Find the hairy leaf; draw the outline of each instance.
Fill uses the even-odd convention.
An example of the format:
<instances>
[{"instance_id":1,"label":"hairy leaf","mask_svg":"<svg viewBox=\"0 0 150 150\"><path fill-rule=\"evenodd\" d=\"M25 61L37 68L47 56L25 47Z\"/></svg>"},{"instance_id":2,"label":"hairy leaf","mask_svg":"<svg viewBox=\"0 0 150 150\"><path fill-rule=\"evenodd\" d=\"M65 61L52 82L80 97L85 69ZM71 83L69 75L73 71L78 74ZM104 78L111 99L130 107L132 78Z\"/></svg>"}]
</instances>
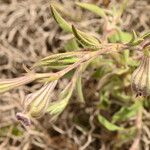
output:
<instances>
[{"instance_id":1,"label":"hairy leaf","mask_svg":"<svg viewBox=\"0 0 150 150\"><path fill-rule=\"evenodd\" d=\"M51 11L54 18L59 25L64 31L68 32L72 32L72 30L71 25L66 22L60 15L52 5L51 6Z\"/></svg>"},{"instance_id":2,"label":"hairy leaf","mask_svg":"<svg viewBox=\"0 0 150 150\"><path fill-rule=\"evenodd\" d=\"M84 33L82 31L82 33L77 30L74 26L72 26L72 30L74 35L78 40L80 43L86 46L93 46L98 44L100 44L96 42L98 41L94 39L89 36L89 37Z\"/></svg>"},{"instance_id":3,"label":"hairy leaf","mask_svg":"<svg viewBox=\"0 0 150 150\"><path fill-rule=\"evenodd\" d=\"M71 25L65 21L53 6L51 6L51 11L54 18L59 25L63 30L67 32L74 33L74 35L76 35L75 37L81 42L83 42L83 45L90 45L95 46L96 44L96 46L100 44L100 41L98 40L94 37L88 34L81 31L77 30L73 27L71 27ZM88 44L89 42L91 44ZM86 42L87 44L85 44Z\"/></svg>"},{"instance_id":4,"label":"hairy leaf","mask_svg":"<svg viewBox=\"0 0 150 150\"><path fill-rule=\"evenodd\" d=\"M93 4L87 3L77 2L76 4L81 7L90 11L102 17L106 17L105 10L105 9L99 7Z\"/></svg>"},{"instance_id":5,"label":"hairy leaf","mask_svg":"<svg viewBox=\"0 0 150 150\"><path fill-rule=\"evenodd\" d=\"M54 117L58 116L65 108L66 107L73 92L74 86L70 81L70 85L69 83L68 86L61 92L59 96L59 100L55 102L51 103L47 110L47 111L50 115L54 115Z\"/></svg>"},{"instance_id":6,"label":"hairy leaf","mask_svg":"<svg viewBox=\"0 0 150 150\"><path fill-rule=\"evenodd\" d=\"M88 53L88 51L84 52L79 52L80 51L76 52L70 52L55 54L53 54L49 56L42 59L35 64L34 65L33 67L42 66L48 66L46 67L54 66L59 67L68 65L76 62L80 60L84 55Z\"/></svg>"}]
</instances>

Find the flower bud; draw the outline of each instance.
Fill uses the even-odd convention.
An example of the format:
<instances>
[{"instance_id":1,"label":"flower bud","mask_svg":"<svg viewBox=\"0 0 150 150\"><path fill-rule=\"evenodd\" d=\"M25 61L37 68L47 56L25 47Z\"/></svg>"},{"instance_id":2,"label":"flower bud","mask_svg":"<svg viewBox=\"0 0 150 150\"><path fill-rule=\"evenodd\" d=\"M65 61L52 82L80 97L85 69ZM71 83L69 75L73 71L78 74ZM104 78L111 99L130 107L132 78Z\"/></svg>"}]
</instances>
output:
<instances>
[{"instance_id":1,"label":"flower bud","mask_svg":"<svg viewBox=\"0 0 150 150\"><path fill-rule=\"evenodd\" d=\"M21 123L25 126L30 126L31 125L31 121L28 115L23 113L17 113L16 116L17 120L21 121Z\"/></svg>"},{"instance_id":2,"label":"flower bud","mask_svg":"<svg viewBox=\"0 0 150 150\"><path fill-rule=\"evenodd\" d=\"M146 97L150 95L150 56L146 55L148 56L144 55L142 58L141 62L138 68L133 72L131 80L131 83L133 91L135 91L137 94L137 96L142 96Z\"/></svg>"},{"instance_id":3,"label":"flower bud","mask_svg":"<svg viewBox=\"0 0 150 150\"><path fill-rule=\"evenodd\" d=\"M24 112L22 113L17 113L17 119L21 121L24 125L30 125L30 118L40 118L46 111L49 104L50 97L57 83L57 81L53 81L55 82L48 83L44 85L41 89L35 92L28 95L27 96L23 102L24 108Z\"/></svg>"}]
</instances>

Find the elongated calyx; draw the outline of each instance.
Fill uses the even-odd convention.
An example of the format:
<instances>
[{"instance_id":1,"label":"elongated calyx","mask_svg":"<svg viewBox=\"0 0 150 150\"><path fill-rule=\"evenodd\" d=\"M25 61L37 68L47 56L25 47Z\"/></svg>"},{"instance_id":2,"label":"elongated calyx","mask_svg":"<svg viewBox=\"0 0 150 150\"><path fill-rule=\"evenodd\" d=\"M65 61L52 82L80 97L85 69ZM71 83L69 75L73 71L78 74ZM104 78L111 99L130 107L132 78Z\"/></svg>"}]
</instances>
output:
<instances>
[{"instance_id":1,"label":"elongated calyx","mask_svg":"<svg viewBox=\"0 0 150 150\"><path fill-rule=\"evenodd\" d=\"M150 56L145 54L142 58L141 62L138 68L133 72L131 80L132 89L135 91L137 96L143 96L145 97L150 96Z\"/></svg>"},{"instance_id":2,"label":"elongated calyx","mask_svg":"<svg viewBox=\"0 0 150 150\"><path fill-rule=\"evenodd\" d=\"M23 125L27 126L31 124L31 118L38 118L42 116L46 111L49 104L49 101L52 93L57 83L57 81L53 81L55 82L48 83L44 85L41 89L35 92L28 95L27 96L23 102L24 110L23 112L19 113L16 114L17 119L22 122Z\"/></svg>"}]
</instances>

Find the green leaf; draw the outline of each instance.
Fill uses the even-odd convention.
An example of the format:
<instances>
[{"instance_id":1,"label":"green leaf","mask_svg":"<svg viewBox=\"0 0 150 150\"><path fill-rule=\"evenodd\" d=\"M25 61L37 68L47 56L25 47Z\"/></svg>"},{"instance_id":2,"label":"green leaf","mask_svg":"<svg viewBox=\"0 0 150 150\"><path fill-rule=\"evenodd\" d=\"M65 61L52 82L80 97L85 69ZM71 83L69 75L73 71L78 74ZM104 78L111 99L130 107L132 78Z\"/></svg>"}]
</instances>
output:
<instances>
[{"instance_id":1,"label":"green leaf","mask_svg":"<svg viewBox=\"0 0 150 150\"><path fill-rule=\"evenodd\" d=\"M89 35L85 33L78 30L72 25L72 30L74 35L81 44L87 46L92 46L90 47L94 46L92 47L96 46L99 46L100 45L99 41L92 36Z\"/></svg>"},{"instance_id":2,"label":"green leaf","mask_svg":"<svg viewBox=\"0 0 150 150\"><path fill-rule=\"evenodd\" d=\"M135 139L135 138L137 131L136 127L132 127L124 130L119 131L118 134L116 144L117 148L115 149L118 149L118 147L122 148L122 145Z\"/></svg>"},{"instance_id":3,"label":"green leaf","mask_svg":"<svg viewBox=\"0 0 150 150\"><path fill-rule=\"evenodd\" d=\"M81 7L90 11L102 17L106 17L105 10L106 9L103 9L93 4L87 3L77 2L76 4Z\"/></svg>"},{"instance_id":4,"label":"green leaf","mask_svg":"<svg viewBox=\"0 0 150 150\"><path fill-rule=\"evenodd\" d=\"M145 33L141 38L145 39L150 37L150 31L149 31Z\"/></svg>"},{"instance_id":5,"label":"green leaf","mask_svg":"<svg viewBox=\"0 0 150 150\"><path fill-rule=\"evenodd\" d=\"M90 46L88 45L95 46L99 46L100 42L99 40L98 40L94 37L88 34L81 31L77 30L73 27L71 27L71 25L65 21L53 6L51 6L51 11L54 18L61 28L65 31L71 33L75 33L73 34L77 36L76 37L78 40L84 42L82 43L86 45Z\"/></svg>"},{"instance_id":6,"label":"green leaf","mask_svg":"<svg viewBox=\"0 0 150 150\"><path fill-rule=\"evenodd\" d=\"M122 31L118 31L116 32L109 37L108 40L112 43L122 42L123 43L129 43L131 41L132 37L132 35L130 33Z\"/></svg>"},{"instance_id":7,"label":"green leaf","mask_svg":"<svg viewBox=\"0 0 150 150\"><path fill-rule=\"evenodd\" d=\"M114 114L112 118L112 122L114 123L118 121L124 121L136 115L140 108L141 109L142 108L142 104L141 101L136 101L136 103L135 103L131 106L130 107L126 106L127 107L122 107L119 111Z\"/></svg>"},{"instance_id":8,"label":"green leaf","mask_svg":"<svg viewBox=\"0 0 150 150\"><path fill-rule=\"evenodd\" d=\"M104 127L110 131L113 131L124 130L124 128L118 126L108 121L106 118L99 114L98 116L98 120Z\"/></svg>"},{"instance_id":9,"label":"green leaf","mask_svg":"<svg viewBox=\"0 0 150 150\"><path fill-rule=\"evenodd\" d=\"M23 131L19 130L17 127L13 127L12 132L13 136L18 136L19 137L23 135Z\"/></svg>"},{"instance_id":10,"label":"green leaf","mask_svg":"<svg viewBox=\"0 0 150 150\"><path fill-rule=\"evenodd\" d=\"M89 53L87 52L77 51L79 52L70 52L55 54L53 54L42 59L35 63L33 67L44 66L51 67L49 66L54 66L59 67L68 65L76 62L80 60L84 55L85 54Z\"/></svg>"},{"instance_id":11,"label":"green leaf","mask_svg":"<svg viewBox=\"0 0 150 150\"><path fill-rule=\"evenodd\" d=\"M64 47L65 50L68 51L72 51L80 49L79 48L78 44L75 38L72 39L69 40L69 42L68 40Z\"/></svg>"},{"instance_id":12,"label":"green leaf","mask_svg":"<svg viewBox=\"0 0 150 150\"><path fill-rule=\"evenodd\" d=\"M139 44L144 41L144 38L147 38L149 35L149 33L147 33L144 35L140 37L139 38L134 30L132 32L132 37L130 41L127 43L131 46L135 46Z\"/></svg>"},{"instance_id":13,"label":"green leaf","mask_svg":"<svg viewBox=\"0 0 150 150\"><path fill-rule=\"evenodd\" d=\"M66 107L72 95L74 89L74 85L71 81L70 84L68 84L66 88L61 92L59 96L59 100L50 104L47 110L47 111L49 114L55 116L53 117L57 117Z\"/></svg>"},{"instance_id":14,"label":"green leaf","mask_svg":"<svg viewBox=\"0 0 150 150\"><path fill-rule=\"evenodd\" d=\"M109 107L111 102L110 103L109 96L109 92L107 91L104 92L100 91L100 101L99 105L100 109L104 109L104 110L108 108Z\"/></svg>"},{"instance_id":15,"label":"green leaf","mask_svg":"<svg viewBox=\"0 0 150 150\"><path fill-rule=\"evenodd\" d=\"M129 42L129 43L133 43L137 38L137 35L135 31L133 29L132 31L132 37L130 41Z\"/></svg>"},{"instance_id":16,"label":"green leaf","mask_svg":"<svg viewBox=\"0 0 150 150\"><path fill-rule=\"evenodd\" d=\"M72 30L71 25L66 22L56 10L51 4L51 11L53 16L55 20L64 31L72 33Z\"/></svg>"},{"instance_id":17,"label":"green leaf","mask_svg":"<svg viewBox=\"0 0 150 150\"><path fill-rule=\"evenodd\" d=\"M76 86L79 98L82 103L84 103L85 102L83 94L82 85L82 79L80 74L77 80Z\"/></svg>"},{"instance_id":18,"label":"green leaf","mask_svg":"<svg viewBox=\"0 0 150 150\"><path fill-rule=\"evenodd\" d=\"M123 0L123 1L120 6L120 8L118 12L118 17L121 17L123 13L127 6L129 0Z\"/></svg>"}]
</instances>

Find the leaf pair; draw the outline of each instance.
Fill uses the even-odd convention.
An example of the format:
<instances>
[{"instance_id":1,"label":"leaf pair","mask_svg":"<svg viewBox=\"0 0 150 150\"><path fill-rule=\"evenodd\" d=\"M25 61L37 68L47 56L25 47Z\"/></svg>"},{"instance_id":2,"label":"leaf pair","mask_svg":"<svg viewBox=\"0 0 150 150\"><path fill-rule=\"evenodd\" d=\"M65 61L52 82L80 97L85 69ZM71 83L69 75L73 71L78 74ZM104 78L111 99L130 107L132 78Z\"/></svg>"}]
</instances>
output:
<instances>
[{"instance_id":1,"label":"leaf pair","mask_svg":"<svg viewBox=\"0 0 150 150\"><path fill-rule=\"evenodd\" d=\"M54 7L55 6L51 6L51 11L53 16L55 20L64 31L71 33L73 33L76 38L80 43L81 44L84 46L88 46L92 47L94 46L98 47L100 45L100 41L94 37L88 34L78 30L72 25L71 25L64 20Z\"/></svg>"}]
</instances>

